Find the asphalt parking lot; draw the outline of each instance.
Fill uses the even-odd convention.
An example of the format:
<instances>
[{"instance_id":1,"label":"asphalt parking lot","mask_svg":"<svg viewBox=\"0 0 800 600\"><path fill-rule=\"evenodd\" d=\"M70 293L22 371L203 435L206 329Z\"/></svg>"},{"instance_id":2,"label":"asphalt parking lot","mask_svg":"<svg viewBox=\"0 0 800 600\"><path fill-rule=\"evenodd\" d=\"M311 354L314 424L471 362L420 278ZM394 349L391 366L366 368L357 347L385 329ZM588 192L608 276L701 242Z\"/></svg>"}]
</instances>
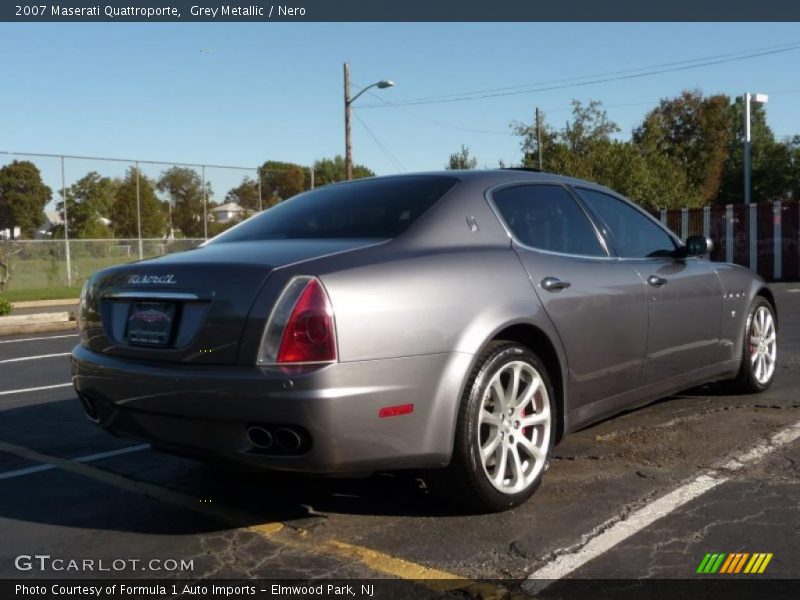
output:
<instances>
[{"instance_id":1,"label":"asphalt parking lot","mask_svg":"<svg viewBox=\"0 0 800 600\"><path fill-rule=\"evenodd\" d=\"M772 389L758 396L728 396L716 385L695 389L575 433L558 446L542 487L526 505L498 515L460 514L430 495L415 474L378 474L366 479L326 479L230 472L155 452L139 442L112 437L86 420L71 388L67 355L79 338L72 332L0 338L0 577L91 577L94 573L19 565L16 556L42 554L65 559L139 560L101 576L307 578L311 577L431 579L456 576L470 579L579 578L692 578L705 553L773 553L767 570L752 577L797 578L800 549L800 284L774 285L779 315L779 370ZM192 569L171 568L181 561L192 561ZM535 581L522 589L536 590Z\"/></svg>"}]
</instances>

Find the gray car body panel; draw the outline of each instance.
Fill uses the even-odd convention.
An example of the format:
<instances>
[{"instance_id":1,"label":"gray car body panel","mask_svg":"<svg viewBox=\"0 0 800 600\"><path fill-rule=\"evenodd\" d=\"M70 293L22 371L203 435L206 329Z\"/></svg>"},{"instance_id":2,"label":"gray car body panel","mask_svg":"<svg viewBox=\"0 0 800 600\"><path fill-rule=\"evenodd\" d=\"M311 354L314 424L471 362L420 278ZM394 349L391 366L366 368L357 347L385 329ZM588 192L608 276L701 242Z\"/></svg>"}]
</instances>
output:
<instances>
[{"instance_id":1,"label":"gray car body panel","mask_svg":"<svg viewBox=\"0 0 800 600\"><path fill-rule=\"evenodd\" d=\"M150 440L172 451L223 457L266 468L319 472L340 472L444 466L450 459L460 399L482 349L508 327L522 327L549 342L559 367L561 427L567 432L690 386L736 374L740 364L747 308L765 284L749 270L699 259L634 259L577 257L531 249L515 240L491 205L491 190L499 186L548 182L607 190L579 180L545 174L510 171L453 172L460 182L400 236L389 240L242 242L210 245L190 252L103 271L91 277L82 342L72 353L75 388L101 403L100 424L112 431ZM255 367L255 361L266 320L285 285L296 275L318 276L334 306L339 362L321 367ZM154 292L174 289L212 292L196 337L181 351L130 349L108 332L99 302L111 290ZM254 452L245 435L247 423L294 423L307 429L315 440L310 451L300 456L267 456ZM126 283L132 273L175 274L179 287ZM413 414L386 419L378 418L379 408L413 402ZM569 280L572 286L557 293L543 290L540 280L551 276ZM650 274L660 274L674 283L656 291L645 283Z\"/></svg>"}]
</instances>

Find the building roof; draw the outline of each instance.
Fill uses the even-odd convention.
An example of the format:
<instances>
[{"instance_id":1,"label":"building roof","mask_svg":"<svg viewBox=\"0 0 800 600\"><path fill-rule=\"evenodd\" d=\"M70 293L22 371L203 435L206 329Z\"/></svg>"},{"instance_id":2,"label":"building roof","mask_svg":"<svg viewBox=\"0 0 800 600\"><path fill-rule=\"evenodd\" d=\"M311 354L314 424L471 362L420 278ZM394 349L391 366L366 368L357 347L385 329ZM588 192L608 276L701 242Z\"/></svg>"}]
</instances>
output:
<instances>
[{"instance_id":1,"label":"building roof","mask_svg":"<svg viewBox=\"0 0 800 600\"><path fill-rule=\"evenodd\" d=\"M234 202L230 202L216 207L209 210L209 212L240 212L244 211L244 208Z\"/></svg>"}]
</instances>

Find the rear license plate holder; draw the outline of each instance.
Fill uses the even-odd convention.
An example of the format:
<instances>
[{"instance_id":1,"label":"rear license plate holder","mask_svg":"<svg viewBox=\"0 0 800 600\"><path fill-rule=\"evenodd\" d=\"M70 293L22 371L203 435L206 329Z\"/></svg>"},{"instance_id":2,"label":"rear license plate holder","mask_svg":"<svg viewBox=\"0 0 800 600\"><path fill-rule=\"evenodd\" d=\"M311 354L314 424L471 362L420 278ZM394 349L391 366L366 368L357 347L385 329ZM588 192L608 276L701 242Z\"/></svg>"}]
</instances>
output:
<instances>
[{"instance_id":1,"label":"rear license plate holder","mask_svg":"<svg viewBox=\"0 0 800 600\"><path fill-rule=\"evenodd\" d=\"M128 315L126 333L126 339L130 345L150 347L167 347L171 340L176 311L176 304L171 302L137 301L131 304Z\"/></svg>"}]
</instances>

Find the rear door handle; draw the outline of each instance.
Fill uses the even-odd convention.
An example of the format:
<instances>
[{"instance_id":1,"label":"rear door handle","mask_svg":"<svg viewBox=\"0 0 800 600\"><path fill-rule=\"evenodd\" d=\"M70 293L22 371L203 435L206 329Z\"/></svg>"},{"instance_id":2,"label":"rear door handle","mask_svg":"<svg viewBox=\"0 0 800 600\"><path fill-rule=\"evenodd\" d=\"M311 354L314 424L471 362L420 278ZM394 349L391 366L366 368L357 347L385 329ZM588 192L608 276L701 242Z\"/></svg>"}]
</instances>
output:
<instances>
[{"instance_id":1,"label":"rear door handle","mask_svg":"<svg viewBox=\"0 0 800 600\"><path fill-rule=\"evenodd\" d=\"M667 284L668 280L664 278L654 275L650 275L647 279L647 283L651 286L656 287L660 287Z\"/></svg>"},{"instance_id":2,"label":"rear door handle","mask_svg":"<svg viewBox=\"0 0 800 600\"><path fill-rule=\"evenodd\" d=\"M570 287L571 283L570 282L561 280L555 277L547 277L540 281L540 284L542 288L548 291L559 291L566 288Z\"/></svg>"}]
</instances>

